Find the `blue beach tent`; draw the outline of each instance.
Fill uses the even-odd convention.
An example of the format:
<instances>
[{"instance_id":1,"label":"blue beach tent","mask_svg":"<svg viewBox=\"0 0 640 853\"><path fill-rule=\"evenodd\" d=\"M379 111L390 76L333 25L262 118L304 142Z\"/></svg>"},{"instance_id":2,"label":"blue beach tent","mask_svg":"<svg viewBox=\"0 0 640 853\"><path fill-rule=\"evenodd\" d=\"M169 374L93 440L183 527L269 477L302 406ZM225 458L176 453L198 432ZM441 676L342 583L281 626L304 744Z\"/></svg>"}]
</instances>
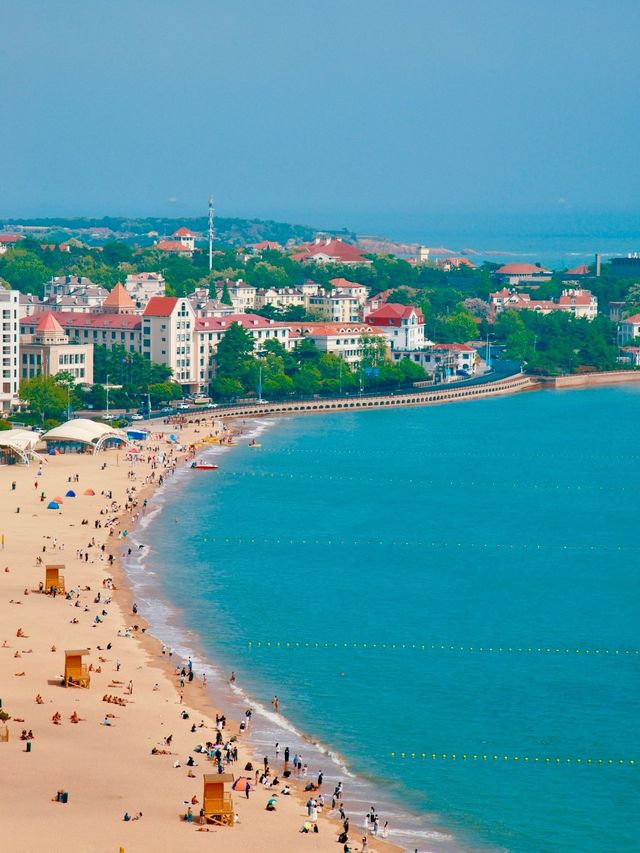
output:
<instances>
[{"instance_id":1,"label":"blue beach tent","mask_svg":"<svg viewBox=\"0 0 640 853\"><path fill-rule=\"evenodd\" d=\"M72 490L68 490L65 495L65 497L76 497L76 493Z\"/></svg>"},{"instance_id":2,"label":"blue beach tent","mask_svg":"<svg viewBox=\"0 0 640 853\"><path fill-rule=\"evenodd\" d=\"M59 509L60 505L56 502L51 500L47 506L47 509Z\"/></svg>"}]
</instances>

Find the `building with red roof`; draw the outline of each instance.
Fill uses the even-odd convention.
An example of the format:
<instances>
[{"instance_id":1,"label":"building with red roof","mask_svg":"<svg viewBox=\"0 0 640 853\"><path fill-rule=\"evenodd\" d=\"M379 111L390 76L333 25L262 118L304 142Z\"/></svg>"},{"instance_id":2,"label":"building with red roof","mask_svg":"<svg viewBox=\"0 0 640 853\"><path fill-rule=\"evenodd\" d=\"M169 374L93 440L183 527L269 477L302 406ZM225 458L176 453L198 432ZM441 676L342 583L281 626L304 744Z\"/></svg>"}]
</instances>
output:
<instances>
[{"instance_id":1,"label":"building with red roof","mask_svg":"<svg viewBox=\"0 0 640 853\"><path fill-rule=\"evenodd\" d=\"M88 342L83 344L71 343L69 337L53 312L46 311L34 318L35 327L33 333L22 335L20 341L20 379L28 379L39 375L54 376L61 372L69 373L77 384L89 385L93 383L93 344Z\"/></svg>"},{"instance_id":2,"label":"building with red roof","mask_svg":"<svg viewBox=\"0 0 640 853\"><path fill-rule=\"evenodd\" d=\"M168 255L174 255L191 258L193 255L194 250L180 241L162 239L154 244L153 248L162 253Z\"/></svg>"},{"instance_id":3,"label":"building with red roof","mask_svg":"<svg viewBox=\"0 0 640 853\"><path fill-rule=\"evenodd\" d=\"M123 284L118 281L112 290L102 304L102 310L104 313L127 314L134 314L136 311L136 306Z\"/></svg>"},{"instance_id":4,"label":"building with red roof","mask_svg":"<svg viewBox=\"0 0 640 853\"><path fill-rule=\"evenodd\" d=\"M410 351L423 349L425 343L424 330L425 323L423 313L419 308L409 305L403 305L399 303L386 303L365 316L365 321L386 337L392 352L397 350Z\"/></svg>"},{"instance_id":5,"label":"building with red roof","mask_svg":"<svg viewBox=\"0 0 640 853\"><path fill-rule=\"evenodd\" d=\"M570 313L574 316L584 318L590 321L597 317L598 305L597 297L589 291L581 288L570 288L564 290L558 300L558 307L562 310Z\"/></svg>"},{"instance_id":6,"label":"building with red roof","mask_svg":"<svg viewBox=\"0 0 640 853\"><path fill-rule=\"evenodd\" d=\"M551 271L540 266L528 263L515 262L502 265L492 274L492 278L499 283L511 285L517 285L526 282L538 282L551 280Z\"/></svg>"},{"instance_id":7,"label":"building with red roof","mask_svg":"<svg viewBox=\"0 0 640 853\"><path fill-rule=\"evenodd\" d=\"M447 257L436 260L436 267L446 272L447 272L464 267L471 269L476 269L475 265L466 257L461 256L459 257Z\"/></svg>"},{"instance_id":8,"label":"building with red roof","mask_svg":"<svg viewBox=\"0 0 640 853\"><path fill-rule=\"evenodd\" d=\"M285 250L279 242L264 240L259 242L251 244L247 247L251 250L253 254L259 254L265 251L277 251L281 252Z\"/></svg>"},{"instance_id":9,"label":"building with red roof","mask_svg":"<svg viewBox=\"0 0 640 853\"><path fill-rule=\"evenodd\" d=\"M174 241L166 241L169 242L173 242L177 241L179 244L192 253L195 249L195 241L198 235L194 232L184 226L182 226L172 234Z\"/></svg>"},{"instance_id":10,"label":"building with red roof","mask_svg":"<svg viewBox=\"0 0 640 853\"><path fill-rule=\"evenodd\" d=\"M617 335L618 344L623 345L628 344L640 336L640 314L635 314L625 318L618 324Z\"/></svg>"},{"instance_id":11,"label":"building with red roof","mask_svg":"<svg viewBox=\"0 0 640 853\"><path fill-rule=\"evenodd\" d=\"M358 248L341 240L332 238L316 238L313 242L300 244L291 256L292 260L317 263L336 263L346 265L368 265L372 262L363 256Z\"/></svg>"},{"instance_id":12,"label":"building with red roof","mask_svg":"<svg viewBox=\"0 0 640 853\"><path fill-rule=\"evenodd\" d=\"M337 355L349 364L357 364L362 361L364 349L362 335L381 334L370 324L355 322L336 323L332 322L306 322L294 326L294 332L302 337L311 340L320 351Z\"/></svg>"}]
</instances>

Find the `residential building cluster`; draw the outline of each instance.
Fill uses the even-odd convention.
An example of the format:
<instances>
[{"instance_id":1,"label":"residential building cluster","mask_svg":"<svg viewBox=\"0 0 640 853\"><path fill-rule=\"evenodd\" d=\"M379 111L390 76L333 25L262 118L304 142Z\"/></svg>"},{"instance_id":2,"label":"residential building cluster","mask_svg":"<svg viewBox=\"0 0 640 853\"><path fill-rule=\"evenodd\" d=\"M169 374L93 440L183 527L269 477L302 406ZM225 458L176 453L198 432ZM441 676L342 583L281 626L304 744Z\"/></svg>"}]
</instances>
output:
<instances>
[{"instance_id":1,"label":"residential building cluster","mask_svg":"<svg viewBox=\"0 0 640 853\"><path fill-rule=\"evenodd\" d=\"M569 313L578 318L584 318L590 321L597 317L598 307L597 297L589 291L579 287L563 289L562 294L557 301L532 299L528 292L523 292L505 287L500 290L490 294L490 304L494 317L507 310L527 310L546 315L556 311Z\"/></svg>"}]
</instances>

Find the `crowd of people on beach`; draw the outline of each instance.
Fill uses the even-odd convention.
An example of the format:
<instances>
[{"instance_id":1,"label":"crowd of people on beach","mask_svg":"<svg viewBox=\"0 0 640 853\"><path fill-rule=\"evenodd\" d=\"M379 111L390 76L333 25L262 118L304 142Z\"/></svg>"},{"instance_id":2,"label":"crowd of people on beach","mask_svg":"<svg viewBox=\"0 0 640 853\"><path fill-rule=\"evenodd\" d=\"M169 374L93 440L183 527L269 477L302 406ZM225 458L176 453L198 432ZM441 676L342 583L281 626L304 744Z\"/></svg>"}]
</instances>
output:
<instances>
[{"instance_id":1,"label":"crowd of people on beach","mask_svg":"<svg viewBox=\"0 0 640 853\"><path fill-rule=\"evenodd\" d=\"M206 672L196 675L193 659L189 657L173 666L173 676L179 699L178 725L184 725L198 740L187 755L176 754L172 746L173 734L162 735L150 751L152 756L173 756L173 768L186 767L188 779L196 777L192 769L202 762L218 774L231 771L237 779L247 779L240 791L248 799L253 791L263 791L266 796L265 811L278 812L279 797L308 796L305 807L306 817L299 830L303 834L320 832L320 818L325 814L339 823L336 838L345 853L357 850L350 841L351 823L345 809L343 782L336 783L330 801L323 790L326 785L322 769L309 779L310 770L300 751L293 754L288 746L282 750L277 742L272 757L265 755L256 770L253 761L246 761L241 775L236 772L242 735L251 732L252 709L248 708L237 726L237 735L231 732L224 713L216 713L214 725L193 721L192 702L187 710L184 700L196 686L207 689ZM115 498L112 488L101 491L102 506L94 516L81 519L80 526L94 531L74 550L77 565L104 564L104 575L99 590L80 582L67 590L53 585L47 589L39 582L39 592L72 605L74 615L69 621L76 626L85 618L101 637L112 631L113 640L96 645L100 662L88 664L88 670L99 675L108 661L120 672L121 661L107 656L116 638L130 638L147 630L139 618L137 604L132 602L130 623L116 631L110 627L113 592L117 590L113 575L116 559L131 557L136 547L131 542L127 525L134 526L147 511L148 501L139 494L146 486L163 484L176 473L181 460L192 457L196 451L195 444L185 447L177 441L169 443L164 446L158 441L145 446L145 452L132 457L123 496ZM125 710L135 700L133 680L112 678L102 697L103 702ZM364 836L359 843L361 851L369 850L368 836L384 839L388 836L389 823L382 824L373 805L364 820ZM39 554L35 557L36 566L40 566L54 555L68 557L64 541L44 532ZM200 804L194 794L184 815L188 823L206 824L206 816L202 807L195 816L192 808ZM105 713L99 725L111 727L121 721L115 713ZM44 468L40 464L35 482L36 493L47 481ZM161 658L174 660L174 649L165 642L161 647ZM139 820L143 814L138 809L124 813L124 822ZM31 742L36 736L28 726L22 730L20 741ZM62 714L56 709L51 718L52 726L64 726ZM68 717L70 724L86 722L75 710ZM232 443L234 432L226 430L219 442ZM275 694L271 703L275 713L279 715L280 701ZM80 473L68 475L68 483L80 483ZM38 692L34 702L39 705L49 701ZM19 639L28 639L21 627L15 633ZM177 433L187 421L172 424ZM228 681L233 687L237 678L234 671ZM140 471L142 461L146 464L146 473Z\"/></svg>"}]
</instances>

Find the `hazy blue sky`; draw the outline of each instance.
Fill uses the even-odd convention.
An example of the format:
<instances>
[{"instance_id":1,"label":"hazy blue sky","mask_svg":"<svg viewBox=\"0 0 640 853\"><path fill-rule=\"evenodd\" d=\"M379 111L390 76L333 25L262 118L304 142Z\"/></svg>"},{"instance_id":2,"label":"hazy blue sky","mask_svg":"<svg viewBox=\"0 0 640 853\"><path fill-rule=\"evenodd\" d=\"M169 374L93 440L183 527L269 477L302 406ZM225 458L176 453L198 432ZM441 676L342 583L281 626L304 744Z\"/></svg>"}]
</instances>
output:
<instances>
[{"instance_id":1,"label":"hazy blue sky","mask_svg":"<svg viewBox=\"0 0 640 853\"><path fill-rule=\"evenodd\" d=\"M636 210L640 194L639 141L640 2L634 0L229 0L20 0L0 5L0 216L38 214L190 214L203 212L211 190L220 214L286 218L336 226L450 212Z\"/></svg>"}]
</instances>

